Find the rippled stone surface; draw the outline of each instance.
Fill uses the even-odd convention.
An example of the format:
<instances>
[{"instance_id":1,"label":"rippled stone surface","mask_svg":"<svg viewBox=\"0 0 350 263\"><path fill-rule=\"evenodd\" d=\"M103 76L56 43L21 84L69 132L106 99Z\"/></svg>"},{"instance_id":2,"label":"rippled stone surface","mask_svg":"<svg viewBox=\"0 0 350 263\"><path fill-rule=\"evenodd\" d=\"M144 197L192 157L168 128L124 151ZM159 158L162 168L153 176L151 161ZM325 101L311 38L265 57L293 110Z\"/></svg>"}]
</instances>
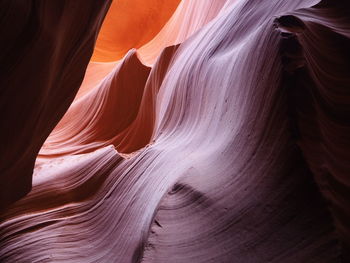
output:
<instances>
[{"instance_id":1,"label":"rippled stone surface","mask_svg":"<svg viewBox=\"0 0 350 263\"><path fill-rule=\"evenodd\" d=\"M167 12L167 22L162 18L140 37L142 44L106 43L101 39L121 32L119 26L114 29L112 21L118 21L118 11L118 2L114 2L108 14L108 29L102 29L95 52L106 50L103 56L116 47L119 51L106 59L96 55L90 62L96 37L110 2L86 1L77 8L74 1L62 1L58 4L50 1L33 2L7 1L0 3L1 33L10 40L1 44L0 64L1 114L1 136L4 142L1 152L1 199L3 206L0 216L0 262L13 262L276 262L298 263L303 262L348 262L350 235L349 231L350 109L350 8L347 1L227 0L193 0L171 1L168 6L154 1L134 6L147 14L156 7ZM34 34L23 33L24 26ZM5 27L13 22L13 31ZM130 29L130 34L143 31Z\"/></svg>"}]
</instances>

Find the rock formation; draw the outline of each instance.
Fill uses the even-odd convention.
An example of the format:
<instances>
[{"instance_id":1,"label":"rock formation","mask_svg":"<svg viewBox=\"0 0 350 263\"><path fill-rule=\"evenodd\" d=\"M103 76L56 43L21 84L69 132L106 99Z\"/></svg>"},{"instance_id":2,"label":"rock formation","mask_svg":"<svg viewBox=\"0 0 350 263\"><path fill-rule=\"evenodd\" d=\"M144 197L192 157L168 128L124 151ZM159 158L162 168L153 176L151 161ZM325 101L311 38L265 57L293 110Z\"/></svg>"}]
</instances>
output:
<instances>
[{"instance_id":1,"label":"rock formation","mask_svg":"<svg viewBox=\"0 0 350 263\"><path fill-rule=\"evenodd\" d=\"M111 1L6 1L0 2L1 35L5 36L0 48L1 164L0 262L224 262L329 263L350 261L350 98L350 7L348 1L306 0L233 0L125 1L114 1L97 39L97 35ZM139 28L143 21L149 22L149 27ZM125 42L121 42L120 35L125 35Z\"/></svg>"}]
</instances>

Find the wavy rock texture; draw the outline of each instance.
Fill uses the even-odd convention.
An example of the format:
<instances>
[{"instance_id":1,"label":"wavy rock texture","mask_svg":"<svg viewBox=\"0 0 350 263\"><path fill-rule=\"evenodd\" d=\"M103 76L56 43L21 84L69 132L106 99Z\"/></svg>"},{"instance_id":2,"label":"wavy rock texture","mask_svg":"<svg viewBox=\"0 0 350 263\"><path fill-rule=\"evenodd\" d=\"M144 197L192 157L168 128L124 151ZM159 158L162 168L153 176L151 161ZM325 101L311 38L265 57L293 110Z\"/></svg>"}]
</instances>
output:
<instances>
[{"instance_id":1,"label":"wavy rock texture","mask_svg":"<svg viewBox=\"0 0 350 263\"><path fill-rule=\"evenodd\" d=\"M32 192L0 213L0 262L277 262L303 262L328 263L350 261L349 160L350 62L350 7L346 1L280 0L194 1L181 2L171 18L153 39L136 50L131 48L122 59L108 62L96 61L89 64L83 85L67 112L39 127L47 134L57 124L40 151L34 171ZM34 79L46 77L47 72L56 78L62 76L48 68L44 73L35 70L17 73L28 74ZM66 103L65 86L60 82L62 93L56 92L56 103ZM74 65L84 71L91 52L76 55L86 63ZM58 107L47 96L42 101L49 104L39 116L49 114L49 107ZM32 131L22 128L21 133L30 144L37 142L37 138L28 139ZM16 99L33 102L29 96L16 95ZM19 159L6 155L6 164ZM14 176L23 180L23 173L13 171ZM16 81L10 78L4 87L10 87ZM42 90L51 89L44 81ZM33 55L31 50L18 56ZM50 10L40 9L43 14L50 14ZM91 30L95 33L98 27L94 23ZM100 10L98 22L105 14Z\"/></svg>"}]
</instances>

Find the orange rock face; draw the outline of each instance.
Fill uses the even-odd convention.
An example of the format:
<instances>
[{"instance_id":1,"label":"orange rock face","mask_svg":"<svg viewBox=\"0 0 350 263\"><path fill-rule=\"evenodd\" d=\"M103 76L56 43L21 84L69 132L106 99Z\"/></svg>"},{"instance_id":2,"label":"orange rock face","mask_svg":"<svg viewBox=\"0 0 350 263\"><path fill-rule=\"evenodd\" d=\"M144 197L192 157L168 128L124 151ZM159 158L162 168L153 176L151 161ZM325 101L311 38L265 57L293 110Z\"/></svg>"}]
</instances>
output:
<instances>
[{"instance_id":1,"label":"orange rock face","mask_svg":"<svg viewBox=\"0 0 350 263\"><path fill-rule=\"evenodd\" d=\"M169 19L175 10L181 0L146 0L119 0L113 2L105 19L98 38L93 56L91 61L105 62L119 60L132 48L138 48L142 46L152 39L160 30Z\"/></svg>"}]
</instances>

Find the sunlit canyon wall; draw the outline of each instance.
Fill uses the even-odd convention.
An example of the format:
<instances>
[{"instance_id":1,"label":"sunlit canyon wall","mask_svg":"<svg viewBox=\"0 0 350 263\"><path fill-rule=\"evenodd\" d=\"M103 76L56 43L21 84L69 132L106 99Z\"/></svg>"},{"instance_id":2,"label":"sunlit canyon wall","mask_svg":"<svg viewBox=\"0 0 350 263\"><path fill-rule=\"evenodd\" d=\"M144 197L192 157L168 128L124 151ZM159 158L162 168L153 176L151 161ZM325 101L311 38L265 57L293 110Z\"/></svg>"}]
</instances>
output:
<instances>
[{"instance_id":1,"label":"sunlit canyon wall","mask_svg":"<svg viewBox=\"0 0 350 263\"><path fill-rule=\"evenodd\" d=\"M110 1L82 0L2 0L0 4L0 170L0 262L87 262L178 262L327 263L350 262L350 4L345 0L119 0Z\"/></svg>"}]
</instances>

